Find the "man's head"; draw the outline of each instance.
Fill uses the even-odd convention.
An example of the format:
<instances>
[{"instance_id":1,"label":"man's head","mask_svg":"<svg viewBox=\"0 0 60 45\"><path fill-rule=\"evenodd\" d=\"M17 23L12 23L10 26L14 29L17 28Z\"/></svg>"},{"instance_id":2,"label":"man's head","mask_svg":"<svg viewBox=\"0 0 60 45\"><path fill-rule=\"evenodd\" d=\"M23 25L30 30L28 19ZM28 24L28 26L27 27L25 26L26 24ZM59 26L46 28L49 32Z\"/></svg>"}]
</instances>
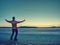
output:
<instances>
[{"instance_id":1,"label":"man's head","mask_svg":"<svg viewBox=\"0 0 60 45\"><path fill-rule=\"evenodd\" d=\"M12 17L12 20L15 20L15 17Z\"/></svg>"}]
</instances>

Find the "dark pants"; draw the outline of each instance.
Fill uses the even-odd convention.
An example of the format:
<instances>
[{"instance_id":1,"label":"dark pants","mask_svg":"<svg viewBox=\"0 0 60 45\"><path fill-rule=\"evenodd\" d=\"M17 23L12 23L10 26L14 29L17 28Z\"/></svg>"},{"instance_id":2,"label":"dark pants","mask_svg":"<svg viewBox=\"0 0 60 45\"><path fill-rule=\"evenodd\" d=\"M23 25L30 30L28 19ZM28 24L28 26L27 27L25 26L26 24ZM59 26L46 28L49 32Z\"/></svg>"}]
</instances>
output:
<instances>
[{"instance_id":1,"label":"dark pants","mask_svg":"<svg viewBox=\"0 0 60 45\"><path fill-rule=\"evenodd\" d=\"M10 39L11 40L13 39L13 35L14 36L14 40L17 40L18 30L16 29L12 29L12 33ZM14 34L14 32L15 33L15 37Z\"/></svg>"}]
</instances>

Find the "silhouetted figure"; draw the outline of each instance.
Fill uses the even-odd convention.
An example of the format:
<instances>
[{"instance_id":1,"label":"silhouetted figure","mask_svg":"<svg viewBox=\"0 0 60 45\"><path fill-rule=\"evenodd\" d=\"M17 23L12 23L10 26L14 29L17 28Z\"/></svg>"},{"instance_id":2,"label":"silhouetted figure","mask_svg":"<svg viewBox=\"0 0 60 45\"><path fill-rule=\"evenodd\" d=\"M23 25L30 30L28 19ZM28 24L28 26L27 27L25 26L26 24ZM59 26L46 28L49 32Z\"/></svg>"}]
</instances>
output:
<instances>
[{"instance_id":1,"label":"silhouetted figure","mask_svg":"<svg viewBox=\"0 0 60 45\"><path fill-rule=\"evenodd\" d=\"M12 20L10 21L9 22L6 18L5 20L10 23L12 24L12 33L10 39L11 41L13 38L14 32L15 34L14 40L17 40L18 30L17 23L21 23L25 21L25 20L20 21L16 21L14 16L13 18L12 16Z\"/></svg>"}]
</instances>

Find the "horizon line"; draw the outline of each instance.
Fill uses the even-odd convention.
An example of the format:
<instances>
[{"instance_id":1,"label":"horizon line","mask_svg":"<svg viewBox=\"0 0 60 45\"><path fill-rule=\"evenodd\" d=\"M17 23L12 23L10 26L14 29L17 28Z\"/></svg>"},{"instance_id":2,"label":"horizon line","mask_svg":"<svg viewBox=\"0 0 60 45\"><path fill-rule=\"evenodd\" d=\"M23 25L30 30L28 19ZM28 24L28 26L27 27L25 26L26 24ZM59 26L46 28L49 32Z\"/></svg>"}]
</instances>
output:
<instances>
[{"instance_id":1,"label":"horizon line","mask_svg":"<svg viewBox=\"0 0 60 45\"><path fill-rule=\"evenodd\" d=\"M21 27L36 27L38 28L43 27L41 26L18 26ZM60 27L60 26L43 26L44 27ZM13 26L0 26L1 27L8 27L8 28Z\"/></svg>"}]
</instances>

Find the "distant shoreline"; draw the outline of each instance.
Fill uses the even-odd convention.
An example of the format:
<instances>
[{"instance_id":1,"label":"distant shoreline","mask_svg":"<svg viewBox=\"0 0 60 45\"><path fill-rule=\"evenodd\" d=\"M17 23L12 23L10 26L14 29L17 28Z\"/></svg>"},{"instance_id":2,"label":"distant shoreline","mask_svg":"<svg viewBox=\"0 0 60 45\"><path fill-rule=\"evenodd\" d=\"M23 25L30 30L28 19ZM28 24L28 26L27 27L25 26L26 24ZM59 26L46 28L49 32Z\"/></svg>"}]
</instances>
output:
<instances>
[{"instance_id":1,"label":"distant shoreline","mask_svg":"<svg viewBox=\"0 0 60 45\"><path fill-rule=\"evenodd\" d=\"M17 28L60 28L60 27L54 27L56 26L48 27L40 27L28 26L21 26ZM1 28L13 28L11 27L0 27Z\"/></svg>"}]
</instances>

